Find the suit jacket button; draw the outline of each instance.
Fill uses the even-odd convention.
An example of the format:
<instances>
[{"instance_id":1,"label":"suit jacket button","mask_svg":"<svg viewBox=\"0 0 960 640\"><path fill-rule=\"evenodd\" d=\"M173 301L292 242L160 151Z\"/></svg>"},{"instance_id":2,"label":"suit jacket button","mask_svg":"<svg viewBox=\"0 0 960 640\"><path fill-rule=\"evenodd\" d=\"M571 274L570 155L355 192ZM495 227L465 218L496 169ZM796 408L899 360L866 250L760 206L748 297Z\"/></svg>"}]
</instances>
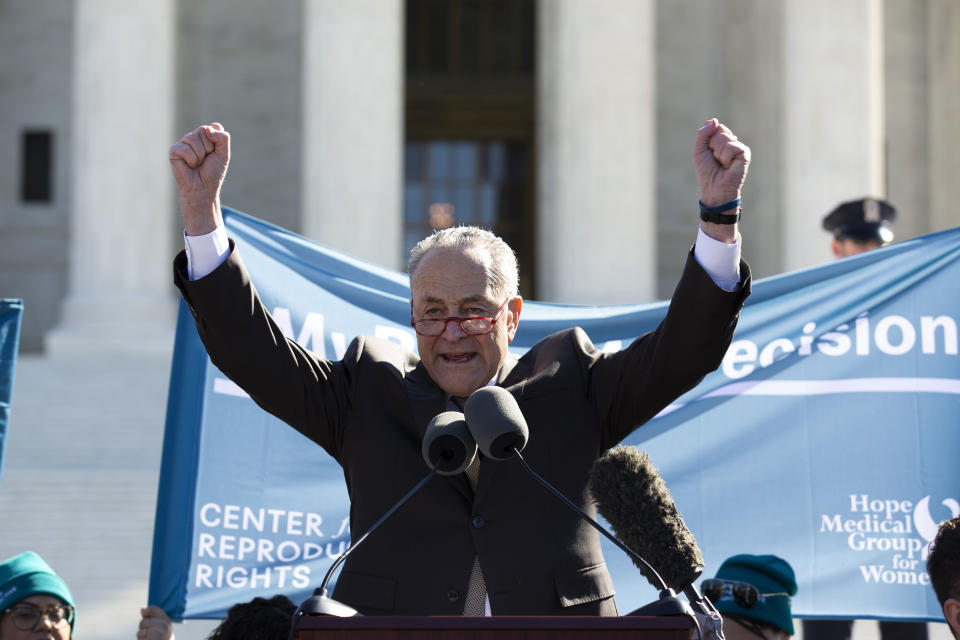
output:
<instances>
[{"instance_id":1,"label":"suit jacket button","mask_svg":"<svg viewBox=\"0 0 960 640\"><path fill-rule=\"evenodd\" d=\"M485 521L483 517L479 515L474 515L472 519L472 526L479 529L485 526Z\"/></svg>"},{"instance_id":2,"label":"suit jacket button","mask_svg":"<svg viewBox=\"0 0 960 640\"><path fill-rule=\"evenodd\" d=\"M451 589L447 591L447 598L450 603L456 603L460 598L460 593L456 590Z\"/></svg>"}]
</instances>

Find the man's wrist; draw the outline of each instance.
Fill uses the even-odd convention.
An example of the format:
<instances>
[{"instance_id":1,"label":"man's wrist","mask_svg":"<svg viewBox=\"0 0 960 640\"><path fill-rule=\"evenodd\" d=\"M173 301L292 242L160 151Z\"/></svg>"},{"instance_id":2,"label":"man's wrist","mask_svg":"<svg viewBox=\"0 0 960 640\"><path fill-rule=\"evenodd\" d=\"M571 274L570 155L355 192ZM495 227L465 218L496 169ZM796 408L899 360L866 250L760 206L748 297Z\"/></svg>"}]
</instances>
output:
<instances>
[{"instance_id":1,"label":"man's wrist","mask_svg":"<svg viewBox=\"0 0 960 640\"><path fill-rule=\"evenodd\" d=\"M199 206L188 203L181 200L181 211L183 212L184 228L187 236L203 236L211 233L223 225L219 200Z\"/></svg>"},{"instance_id":2,"label":"man's wrist","mask_svg":"<svg viewBox=\"0 0 960 640\"><path fill-rule=\"evenodd\" d=\"M700 230L712 239L729 244L734 244L738 241L739 235L739 224L719 224L702 221L700 223Z\"/></svg>"},{"instance_id":3,"label":"man's wrist","mask_svg":"<svg viewBox=\"0 0 960 640\"><path fill-rule=\"evenodd\" d=\"M700 226L701 230L710 237L716 240L731 244L736 243L738 236L738 226L741 210L741 198L739 194L735 199L716 204L706 204L702 199L698 202L700 211L699 217L701 221Z\"/></svg>"}]
</instances>

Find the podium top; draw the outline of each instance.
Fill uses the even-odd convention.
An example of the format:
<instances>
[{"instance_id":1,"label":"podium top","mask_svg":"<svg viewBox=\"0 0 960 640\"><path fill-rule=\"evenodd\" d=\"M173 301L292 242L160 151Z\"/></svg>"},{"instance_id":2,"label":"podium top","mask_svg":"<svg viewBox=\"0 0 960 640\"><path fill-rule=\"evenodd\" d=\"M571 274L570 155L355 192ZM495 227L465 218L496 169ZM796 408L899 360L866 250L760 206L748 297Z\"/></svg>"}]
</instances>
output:
<instances>
[{"instance_id":1,"label":"podium top","mask_svg":"<svg viewBox=\"0 0 960 640\"><path fill-rule=\"evenodd\" d=\"M434 616L361 616L350 618L315 616L300 617L296 638L303 640L369 640L476 640L509 640L522 638L526 640L582 640L599 637L605 640L635 639L652 640L690 640L694 632L694 623L686 616L634 617L500 616L488 617Z\"/></svg>"}]
</instances>

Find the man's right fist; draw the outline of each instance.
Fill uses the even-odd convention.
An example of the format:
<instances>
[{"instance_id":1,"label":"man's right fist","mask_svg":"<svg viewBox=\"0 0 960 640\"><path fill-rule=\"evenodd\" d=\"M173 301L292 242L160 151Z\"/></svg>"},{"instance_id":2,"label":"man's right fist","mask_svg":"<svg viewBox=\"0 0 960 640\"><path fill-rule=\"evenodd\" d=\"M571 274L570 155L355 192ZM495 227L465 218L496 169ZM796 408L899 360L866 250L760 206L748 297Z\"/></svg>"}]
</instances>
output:
<instances>
[{"instance_id":1,"label":"man's right fist","mask_svg":"<svg viewBox=\"0 0 960 640\"><path fill-rule=\"evenodd\" d=\"M180 204L186 232L191 236L209 233L222 224L219 199L221 187L225 178L230 156L230 136L219 122L201 126L186 135L170 148L169 159L179 193Z\"/></svg>"}]
</instances>

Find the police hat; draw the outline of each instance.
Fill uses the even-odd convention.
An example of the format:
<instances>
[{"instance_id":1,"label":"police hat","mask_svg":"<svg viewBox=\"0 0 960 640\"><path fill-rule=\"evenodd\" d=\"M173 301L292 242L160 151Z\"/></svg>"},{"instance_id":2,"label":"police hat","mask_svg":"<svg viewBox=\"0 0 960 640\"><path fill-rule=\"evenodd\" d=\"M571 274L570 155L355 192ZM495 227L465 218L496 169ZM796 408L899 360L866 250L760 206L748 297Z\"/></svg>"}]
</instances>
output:
<instances>
[{"instance_id":1,"label":"police hat","mask_svg":"<svg viewBox=\"0 0 960 640\"><path fill-rule=\"evenodd\" d=\"M893 233L890 226L896 216L896 211L892 204L886 201L872 198L864 198L840 204L823 219L823 228L832 233L836 239L849 238L856 240L877 240L884 243L889 242L893 239Z\"/></svg>"}]
</instances>

